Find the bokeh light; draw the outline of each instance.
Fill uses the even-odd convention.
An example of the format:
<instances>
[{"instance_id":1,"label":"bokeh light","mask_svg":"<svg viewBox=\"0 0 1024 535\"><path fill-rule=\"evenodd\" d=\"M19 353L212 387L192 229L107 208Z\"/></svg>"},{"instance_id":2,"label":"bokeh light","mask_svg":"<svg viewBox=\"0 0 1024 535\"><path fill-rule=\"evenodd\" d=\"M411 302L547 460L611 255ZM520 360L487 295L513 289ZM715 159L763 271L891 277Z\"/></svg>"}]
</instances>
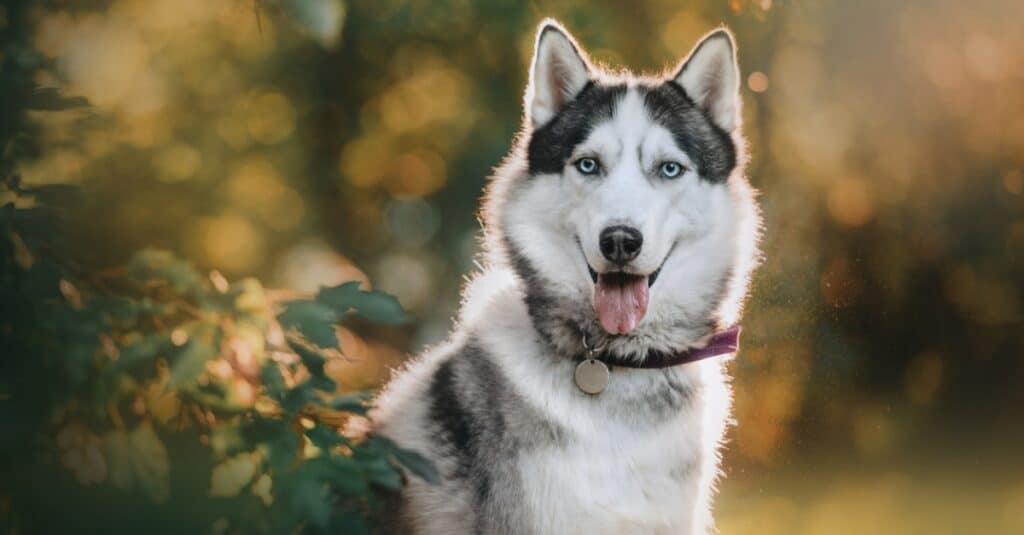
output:
<instances>
[{"instance_id":1,"label":"bokeh light","mask_svg":"<svg viewBox=\"0 0 1024 535\"><path fill-rule=\"evenodd\" d=\"M406 355L445 338L478 247L477 206L487 176L506 152L522 118L521 101L535 24L545 15L561 19L601 63L656 72L675 67L700 36L724 22L737 35L751 176L765 215L764 254L745 313L743 351L733 364L736 422L726 447L718 515L721 533L1024 533L1024 429L1020 425L1024 394L1024 33L1018 31L1024 4L1013 0L897 2L643 1L626 3L407 1L306 2L312 11L280 12L273 1L115 0L99 4L75 0L39 3L32 43L49 62L39 82L88 99L92 108L37 119L44 150L20 170L25 184L80 183L87 193L67 214L83 256L101 270L146 245L170 249L232 281L249 275L302 295L349 280L395 294L413 316L401 328L355 324L338 331L346 359L331 360L330 371L349 390L381 384ZM61 459L85 485L105 477L88 429L75 427L63 434ZM210 372L230 383L237 403L251 403L253 392L238 363L264 350L234 339L234 361L212 362ZM173 399L149 403L173 412Z\"/></svg>"}]
</instances>

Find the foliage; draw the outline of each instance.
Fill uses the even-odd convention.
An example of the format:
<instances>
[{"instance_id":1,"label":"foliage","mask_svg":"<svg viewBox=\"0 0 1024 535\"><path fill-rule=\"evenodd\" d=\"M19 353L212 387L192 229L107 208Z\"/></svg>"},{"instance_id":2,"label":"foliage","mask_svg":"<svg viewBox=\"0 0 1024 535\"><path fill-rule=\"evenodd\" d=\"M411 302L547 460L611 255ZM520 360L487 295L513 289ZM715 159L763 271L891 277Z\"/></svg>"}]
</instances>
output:
<instances>
[{"instance_id":1,"label":"foliage","mask_svg":"<svg viewBox=\"0 0 1024 535\"><path fill-rule=\"evenodd\" d=\"M369 393L339 386L325 369L329 361L344 358L335 329L350 314L383 324L403 323L406 315L392 295L362 289L357 281L323 288L312 298L267 289L254 277L230 282L216 270L206 275L166 250L143 249L124 264L101 270L82 268L66 245L66 211L78 198L78 188L61 184L24 186L18 164L37 150L31 112L55 113L88 105L84 99L34 85L31 74L41 65L16 36L8 32L0 88L4 117L0 141L0 233L0 347L4 347L0 381L0 526L11 530L104 532L124 528L164 531L365 533L383 495L403 485L402 467L432 483L438 477L429 461L383 437L366 435ZM23 15L16 5L9 16ZM42 514L56 508L62 515Z\"/></svg>"},{"instance_id":2,"label":"foliage","mask_svg":"<svg viewBox=\"0 0 1024 535\"><path fill-rule=\"evenodd\" d=\"M395 327L350 314L335 332L348 359L327 352L325 368L345 392L376 387L405 354L442 339L456 314L463 277L475 269L478 203L485 180L518 128L533 29L542 17L557 17L598 62L656 72L674 65L705 31L725 23L737 36L751 176L765 217L764 255L744 317L743 352L731 366L735 398L718 518L722 533L834 533L848 529L850 517L870 521L861 532L1024 532L1024 488L1013 470L1024 441L1019 421L1024 402L1024 126L1023 33L1016 29L1024 4L1016 0L904 2L725 0L602 2L479 0L6 0L0 7L0 149L5 182L18 164L22 196L17 217L24 249L52 265L88 300L126 289L103 273L126 266L137 250L158 247L190 261L206 285L214 269L235 284L254 276L269 288L294 288L314 302L319 289L357 280L396 295L410 319ZM74 370L36 368L44 341L14 335L2 332L2 388L15 388L10 378L32 369L15 405L0 401L5 423L0 439L4 483L0 484L0 524L16 509L25 526L58 522L100 526L100 517L126 517L119 527L205 532L235 498L211 498L211 473L222 462L242 475L227 478L215 493L226 493L245 474L248 457L213 457L196 426L175 433L152 424L170 457L170 497L155 510L144 491L123 493L107 483L62 485L69 475L27 422L53 422L51 399ZM60 318L30 313L37 299L64 300L58 285L4 284L3 323L26 334ZM7 484L12 464L53 458L54 474L21 468L24 479ZM82 438L75 457L103 455L103 431ZM25 110L54 106L79 95L92 105L56 112ZM292 310L298 318L329 314L316 305ZM286 310L281 292L266 290L277 314ZM327 329L306 335L324 341ZM338 409L360 400L343 397Z\"/></svg>"},{"instance_id":3,"label":"foliage","mask_svg":"<svg viewBox=\"0 0 1024 535\"><path fill-rule=\"evenodd\" d=\"M167 502L173 492L171 470L189 459L176 458L160 437L176 434L192 437L208 447L212 467L208 495L238 503L224 505L224 511L240 511L227 525L249 531L258 527L290 532L298 524L322 530L366 530L362 516L374 506L376 488L397 489L403 482L394 462L433 482L437 476L421 457L381 437L366 437L338 430L366 413L366 393L337 394L337 384L324 372L325 361L338 357L335 324L351 311L379 321L400 321L402 313L390 295L359 290L353 283L324 289L313 299L290 299L277 306L255 278L229 283L215 271L207 280L187 263L162 251L142 250L123 269L86 278L71 273L58 262L35 251L19 237L17 220L31 218L38 208L18 209L11 203L5 209L4 295L18 295L21 302L7 302L3 319L5 347L16 348L0 383L5 421L19 420L20 439L7 442L2 457L14 462L25 461L24 437L41 433L57 439L48 445L47 461L59 461L83 485L109 484L123 491L143 493L156 504ZM19 413L41 389L48 390L34 421ZM247 511L257 499L265 506L257 515Z\"/></svg>"}]
</instances>

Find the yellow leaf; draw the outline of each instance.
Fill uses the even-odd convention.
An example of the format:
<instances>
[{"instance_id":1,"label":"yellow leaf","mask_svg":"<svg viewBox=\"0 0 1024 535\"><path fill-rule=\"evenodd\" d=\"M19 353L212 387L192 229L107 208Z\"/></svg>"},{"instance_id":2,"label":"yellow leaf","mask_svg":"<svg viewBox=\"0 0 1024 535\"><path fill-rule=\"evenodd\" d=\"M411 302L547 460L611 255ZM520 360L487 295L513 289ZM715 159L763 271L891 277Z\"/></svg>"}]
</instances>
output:
<instances>
[{"instance_id":1,"label":"yellow leaf","mask_svg":"<svg viewBox=\"0 0 1024 535\"><path fill-rule=\"evenodd\" d=\"M256 470L256 461L251 453L242 453L219 464L212 472L210 494L217 497L235 497L252 479Z\"/></svg>"},{"instance_id":2,"label":"yellow leaf","mask_svg":"<svg viewBox=\"0 0 1024 535\"><path fill-rule=\"evenodd\" d=\"M134 472L141 486L155 502L165 501L169 496L170 491L169 482L169 462L167 450L162 442L156 434L150 422L146 421L129 434L129 439L133 454L132 461Z\"/></svg>"},{"instance_id":3,"label":"yellow leaf","mask_svg":"<svg viewBox=\"0 0 1024 535\"><path fill-rule=\"evenodd\" d=\"M261 499L265 506L271 506L274 500L271 490L272 486L272 478L267 474L262 474L252 486L251 491L253 494Z\"/></svg>"},{"instance_id":4,"label":"yellow leaf","mask_svg":"<svg viewBox=\"0 0 1024 535\"><path fill-rule=\"evenodd\" d=\"M174 392L167 389L167 379L163 377L149 385L145 388L145 400L150 412L154 419L164 425L179 415L181 404Z\"/></svg>"},{"instance_id":5,"label":"yellow leaf","mask_svg":"<svg viewBox=\"0 0 1024 535\"><path fill-rule=\"evenodd\" d=\"M150 422L146 422L129 432L119 430L108 433L104 439L109 462L109 474L112 484L119 489L127 491L132 490L137 484L156 502L165 501L169 496L169 462L167 450L156 434Z\"/></svg>"},{"instance_id":6,"label":"yellow leaf","mask_svg":"<svg viewBox=\"0 0 1024 535\"><path fill-rule=\"evenodd\" d=\"M134 484L134 477L130 458L131 454L127 433L119 429L106 434L104 438L109 464L109 475L111 483L117 488L126 491L131 489Z\"/></svg>"}]
</instances>

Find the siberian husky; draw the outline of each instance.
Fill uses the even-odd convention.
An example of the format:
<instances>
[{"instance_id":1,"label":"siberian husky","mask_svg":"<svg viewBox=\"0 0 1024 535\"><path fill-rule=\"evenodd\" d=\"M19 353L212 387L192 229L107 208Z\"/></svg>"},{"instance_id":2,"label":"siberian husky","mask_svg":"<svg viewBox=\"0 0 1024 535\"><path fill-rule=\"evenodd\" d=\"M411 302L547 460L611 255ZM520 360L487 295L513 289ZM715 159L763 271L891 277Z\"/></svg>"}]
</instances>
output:
<instances>
[{"instance_id":1,"label":"siberian husky","mask_svg":"<svg viewBox=\"0 0 1024 535\"><path fill-rule=\"evenodd\" d=\"M521 133L489 182L483 203L484 239L483 269L467 285L457 324L447 342L412 360L381 393L374 414L378 432L434 461L443 479L436 486L410 476L390 517L388 532L432 534L703 534L713 529L711 504L719 471L719 447L730 418L731 397L725 362L735 354L739 315L756 258L760 221L752 190L744 175L745 155L735 45L729 30L717 29L705 36L676 68L657 78L600 69L560 24L545 20L537 30Z\"/></svg>"}]
</instances>

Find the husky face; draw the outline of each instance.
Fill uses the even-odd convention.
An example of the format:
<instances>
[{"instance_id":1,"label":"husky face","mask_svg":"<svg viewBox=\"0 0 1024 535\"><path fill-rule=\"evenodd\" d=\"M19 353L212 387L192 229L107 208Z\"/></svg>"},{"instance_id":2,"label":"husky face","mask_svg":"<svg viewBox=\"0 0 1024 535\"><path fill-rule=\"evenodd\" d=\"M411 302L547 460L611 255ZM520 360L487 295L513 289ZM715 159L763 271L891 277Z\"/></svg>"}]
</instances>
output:
<instances>
[{"instance_id":1,"label":"husky face","mask_svg":"<svg viewBox=\"0 0 1024 535\"><path fill-rule=\"evenodd\" d=\"M651 351L673 351L686 348L721 324L733 321L753 260L757 229L756 212L742 169L742 139L739 133L738 71L731 34L721 29L706 36L670 77L642 78L626 74L610 75L595 68L565 30L551 22L539 30L525 105L525 124L519 143L492 183L485 210L489 233L497 237L496 248L521 277L530 313L541 335L560 350L574 355L582 350L583 338L624 357L641 358Z\"/></svg>"}]
</instances>

